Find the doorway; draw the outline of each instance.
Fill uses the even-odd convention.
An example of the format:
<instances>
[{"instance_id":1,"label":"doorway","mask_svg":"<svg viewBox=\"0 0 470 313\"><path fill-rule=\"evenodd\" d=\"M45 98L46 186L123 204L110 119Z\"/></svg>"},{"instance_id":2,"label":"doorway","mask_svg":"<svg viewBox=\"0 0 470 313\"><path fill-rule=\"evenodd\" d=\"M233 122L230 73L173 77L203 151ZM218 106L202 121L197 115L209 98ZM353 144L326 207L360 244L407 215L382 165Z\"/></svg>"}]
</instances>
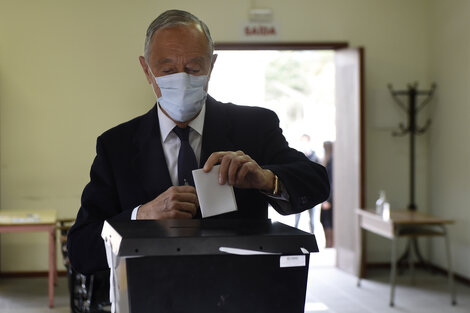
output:
<instances>
[{"instance_id":1,"label":"doorway","mask_svg":"<svg viewBox=\"0 0 470 313\"><path fill-rule=\"evenodd\" d=\"M363 48L349 49L346 42L334 43L242 43L238 44L222 43L216 44L216 52L219 56L212 74L209 90L210 94L219 100L245 105L265 106L278 114L284 134L292 147L302 151L305 145L300 140L302 133L310 134L310 145L320 161L323 157L323 140L335 141L335 155L333 166L334 209L333 214L334 236L334 253L327 257L327 265L334 264L341 269L354 274L358 267L357 262L359 254L365 252L357 250L356 236L357 228L354 210L364 206L365 193L364 126L364 52ZM320 249L324 251L325 237L319 221L320 208L316 207L314 215L314 230ZM289 225L295 225L295 216L284 217L271 210L269 217ZM309 232L309 213L303 212L300 218L299 228ZM278 76L278 71L293 79L285 83ZM333 85L327 85L326 81L332 81ZM320 259L319 265L324 265L324 261ZM267 77L274 80L268 82ZM320 101L315 104L315 98Z\"/></svg>"},{"instance_id":2,"label":"doorway","mask_svg":"<svg viewBox=\"0 0 470 313\"><path fill-rule=\"evenodd\" d=\"M290 146L306 154L311 160L322 163L324 156L323 142L328 141L334 142L336 138L335 116L335 67L334 50L217 50L218 58L211 76L210 87L210 94L220 101L225 102L231 102L241 105L253 105L267 108L274 111L278 115L283 133ZM322 251L325 246L325 234L320 219L321 209L319 205L298 215L282 216L273 209L269 209L269 218L308 232L313 232L317 239L317 243Z\"/></svg>"}]
</instances>

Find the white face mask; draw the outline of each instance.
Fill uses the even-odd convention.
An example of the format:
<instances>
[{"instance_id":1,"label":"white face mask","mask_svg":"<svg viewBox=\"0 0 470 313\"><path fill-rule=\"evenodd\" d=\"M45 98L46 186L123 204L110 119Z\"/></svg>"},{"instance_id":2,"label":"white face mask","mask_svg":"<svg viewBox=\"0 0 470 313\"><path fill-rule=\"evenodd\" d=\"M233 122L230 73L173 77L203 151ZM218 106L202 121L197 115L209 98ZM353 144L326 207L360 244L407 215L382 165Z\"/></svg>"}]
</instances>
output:
<instances>
[{"instance_id":1,"label":"white face mask","mask_svg":"<svg viewBox=\"0 0 470 313\"><path fill-rule=\"evenodd\" d=\"M154 78L161 92L161 96L157 100L162 108L174 121L185 122L197 115L206 101L207 93L205 89L208 81L208 75L195 76L182 72Z\"/></svg>"}]
</instances>

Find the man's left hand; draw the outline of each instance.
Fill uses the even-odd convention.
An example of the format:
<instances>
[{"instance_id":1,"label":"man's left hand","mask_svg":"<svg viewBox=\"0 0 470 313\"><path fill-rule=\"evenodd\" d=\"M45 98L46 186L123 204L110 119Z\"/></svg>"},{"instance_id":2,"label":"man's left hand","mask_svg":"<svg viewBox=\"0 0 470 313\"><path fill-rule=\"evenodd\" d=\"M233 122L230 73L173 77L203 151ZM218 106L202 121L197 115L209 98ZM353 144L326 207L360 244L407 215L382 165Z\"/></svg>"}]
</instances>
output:
<instances>
[{"instance_id":1,"label":"man's left hand","mask_svg":"<svg viewBox=\"0 0 470 313\"><path fill-rule=\"evenodd\" d=\"M271 193L274 188L274 176L273 172L267 169L263 169L248 155L241 151L223 151L212 153L206 162L202 170L207 173L212 169L215 164L220 164L219 173L219 184L223 185L226 183L238 188L250 188L262 190Z\"/></svg>"}]
</instances>

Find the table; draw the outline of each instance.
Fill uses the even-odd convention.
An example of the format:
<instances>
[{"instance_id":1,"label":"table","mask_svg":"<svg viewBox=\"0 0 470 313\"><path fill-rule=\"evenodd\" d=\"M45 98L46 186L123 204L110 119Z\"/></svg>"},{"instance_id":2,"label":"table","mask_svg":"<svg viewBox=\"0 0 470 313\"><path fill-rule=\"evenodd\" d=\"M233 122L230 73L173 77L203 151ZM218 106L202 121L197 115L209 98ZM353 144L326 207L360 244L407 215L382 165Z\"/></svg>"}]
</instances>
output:
<instances>
[{"instance_id":1,"label":"table","mask_svg":"<svg viewBox=\"0 0 470 313\"><path fill-rule=\"evenodd\" d=\"M365 262L365 258L362 247L364 234L362 230L366 230L386 238L392 240L390 286L391 284L390 299L390 306L394 306L394 298L396 274L397 262L397 242L399 237L404 237L415 238L421 236L443 236L445 240L448 268L448 277L449 289L451 296L451 304L456 305L456 299L453 278L453 274L451 258L450 246L446 228L446 225L455 223L449 219L445 219L428 214L416 211L402 210L391 210L389 219L385 219L381 216L375 213L375 210L365 209L356 209L356 213L359 229L358 233L359 253L358 286L360 286L360 281ZM413 270L413 262L410 262L411 269Z\"/></svg>"},{"instance_id":2,"label":"table","mask_svg":"<svg viewBox=\"0 0 470 313\"><path fill-rule=\"evenodd\" d=\"M56 234L56 226L57 214L55 210L40 210L34 211L16 210L14 211L0 210L0 233L25 232L48 232L49 236L49 263L48 284L49 306L51 309L54 305L54 285L57 281Z\"/></svg>"}]
</instances>

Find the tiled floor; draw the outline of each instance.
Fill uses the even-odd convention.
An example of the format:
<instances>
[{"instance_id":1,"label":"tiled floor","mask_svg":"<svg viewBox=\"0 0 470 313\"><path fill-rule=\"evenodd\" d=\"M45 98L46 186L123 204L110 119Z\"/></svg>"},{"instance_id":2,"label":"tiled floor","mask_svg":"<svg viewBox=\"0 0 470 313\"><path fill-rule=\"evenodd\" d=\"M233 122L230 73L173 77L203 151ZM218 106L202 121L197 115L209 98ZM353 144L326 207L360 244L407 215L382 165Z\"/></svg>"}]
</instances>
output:
<instances>
[{"instance_id":1,"label":"tiled floor","mask_svg":"<svg viewBox=\"0 0 470 313\"><path fill-rule=\"evenodd\" d=\"M432 273L422 270L416 270L414 285L407 273L397 277L397 285L395 293L395 307L389 307L390 288L389 283L389 271L385 269L372 269L368 271L368 278L361 281L361 287L357 287L357 278L331 266L318 265L310 267L306 306L306 313L320 312L325 313L406 313L470 313L470 287L456 282L457 300L457 305L452 307L446 277L440 274Z\"/></svg>"},{"instance_id":2,"label":"tiled floor","mask_svg":"<svg viewBox=\"0 0 470 313\"><path fill-rule=\"evenodd\" d=\"M447 291L447 281L444 276L421 271L417 271L415 285L411 284L408 276L399 276L394 309L388 306L389 297L388 270L378 270L370 271L368 279L363 280L360 289L356 285L356 278L337 269L316 258L311 258L314 264L310 267L306 306L306 313L386 313L390 312L399 313L442 313L470 313L470 287L457 283L457 306L450 306L450 297ZM69 312L68 302L67 283L66 278L60 278L59 283L55 290L55 309L48 309L47 284L47 278L20 278L16 279L0 279L0 313L62 313Z\"/></svg>"},{"instance_id":3,"label":"tiled floor","mask_svg":"<svg viewBox=\"0 0 470 313\"><path fill-rule=\"evenodd\" d=\"M30 278L0 279L0 313L63 313L70 312L68 299L67 280L65 277L59 277L58 284L55 289L55 295L54 300L55 304L55 308L51 309L48 306L48 283L47 278Z\"/></svg>"}]
</instances>

